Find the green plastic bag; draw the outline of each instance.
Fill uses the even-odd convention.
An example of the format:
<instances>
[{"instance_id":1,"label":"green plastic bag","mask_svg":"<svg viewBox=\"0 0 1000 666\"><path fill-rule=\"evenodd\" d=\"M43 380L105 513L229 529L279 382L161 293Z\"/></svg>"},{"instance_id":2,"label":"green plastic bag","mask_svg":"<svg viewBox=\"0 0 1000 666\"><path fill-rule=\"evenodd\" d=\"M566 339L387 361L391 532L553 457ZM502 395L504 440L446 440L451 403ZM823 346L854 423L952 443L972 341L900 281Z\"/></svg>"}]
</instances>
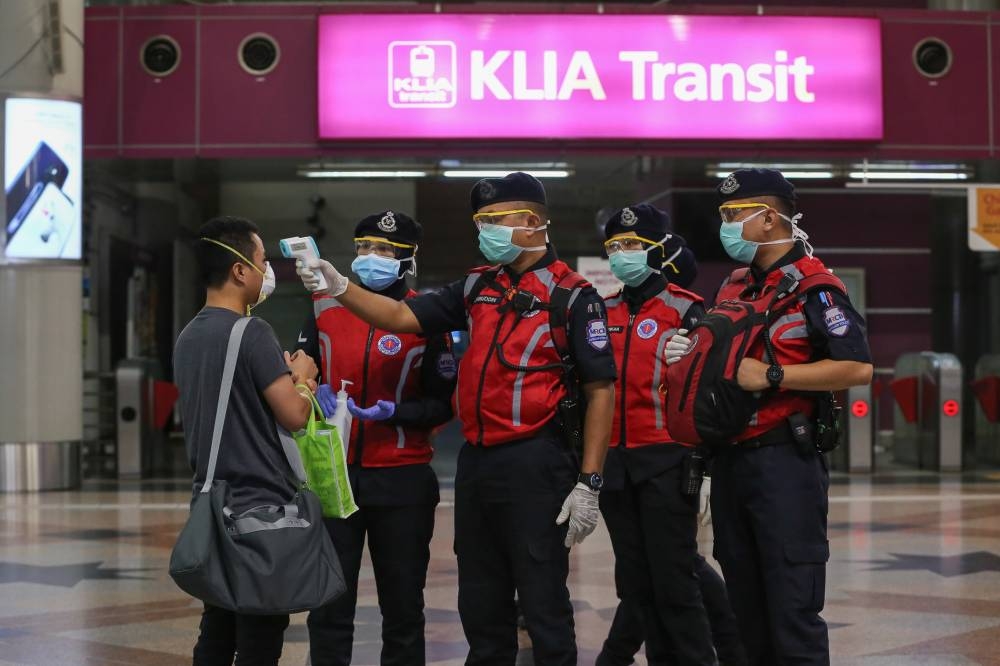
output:
<instances>
[{"instance_id":1,"label":"green plastic bag","mask_svg":"<svg viewBox=\"0 0 1000 666\"><path fill-rule=\"evenodd\" d=\"M294 435L302 460L306 474L307 486L320 500L323 516L333 518L346 518L358 510L350 483L346 459L346 449L337 428L324 421L322 411L315 397L311 396L313 408L306 428Z\"/></svg>"}]
</instances>

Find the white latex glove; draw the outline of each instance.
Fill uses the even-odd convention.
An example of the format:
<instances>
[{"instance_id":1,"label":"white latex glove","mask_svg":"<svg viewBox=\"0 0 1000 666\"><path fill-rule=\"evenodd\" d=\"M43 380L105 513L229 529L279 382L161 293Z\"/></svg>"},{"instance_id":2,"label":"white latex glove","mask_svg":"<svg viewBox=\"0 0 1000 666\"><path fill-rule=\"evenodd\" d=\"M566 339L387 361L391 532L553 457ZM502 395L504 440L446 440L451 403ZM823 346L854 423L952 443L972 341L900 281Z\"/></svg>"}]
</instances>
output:
<instances>
[{"instance_id":1,"label":"white latex glove","mask_svg":"<svg viewBox=\"0 0 1000 666\"><path fill-rule=\"evenodd\" d=\"M575 543L580 543L595 530L598 521L599 509L599 493L592 490L586 485L578 482L565 500L556 521L556 525L562 525L569 519L568 530L564 544L568 549Z\"/></svg>"},{"instance_id":2,"label":"white latex glove","mask_svg":"<svg viewBox=\"0 0 1000 666\"><path fill-rule=\"evenodd\" d=\"M350 280L339 273L335 267L327 261L322 259L311 259L306 262L301 259L296 259L296 271L308 291L315 293L321 293L334 298L343 294L347 289ZM325 278L328 286L325 291L320 292L317 273L321 273Z\"/></svg>"},{"instance_id":3,"label":"white latex glove","mask_svg":"<svg viewBox=\"0 0 1000 666\"><path fill-rule=\"evenodd\" d=\"M700 488L700 497L698 522L700 526L708 526L712 521L710 501L711 487L711 477L705 477Z\"/></svg>"},{"instance_id":4,"label":"white latex glove","mask_svg":"<svg viewBox=\"0 0 1000 666\"><path fill-rule=\"evenodd\" d=\"M679 329L675 335L667 342L664 353L667 366L675 363L686 354L689 349L692 341L687 337L688 329Z\"/></svg>"}]
</instances>

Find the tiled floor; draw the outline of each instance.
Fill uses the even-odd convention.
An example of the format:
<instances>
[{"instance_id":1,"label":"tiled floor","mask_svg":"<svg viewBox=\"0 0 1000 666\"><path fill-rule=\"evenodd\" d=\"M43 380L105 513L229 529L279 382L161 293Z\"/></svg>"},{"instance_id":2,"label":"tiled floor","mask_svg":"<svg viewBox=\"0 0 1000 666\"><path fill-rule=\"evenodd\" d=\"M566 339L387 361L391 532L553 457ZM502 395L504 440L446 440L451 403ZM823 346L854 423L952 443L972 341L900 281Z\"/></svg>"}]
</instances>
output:
<instances>
[{"instance_id":1,"label":"tiled floor","mask_svg":"<svg viewBox=\"0 0 1000 666\"><path fill-rule=\"evenodd\" d=\"M59 666L119 664L188 665L200 608L174 587L166 572L171 544L187 513L185 483L148 482L141 484L90 484L81 492L0 496L0 664ZM830 622L833 663L844 666L1000 664L1000 483L987 477L958 478L917 475L878 482L841 478L831 489L831 550L825 618ZM611 548L603 526L572 554L571 591L576 603L580 664L591 664L607 629L615 605ZM461 664L465 648L456 611L455 564L451 549L452 493L445 487L439 512L427 592L427 649L430 664ZM377 664L380 625L370 567L363 572L355 660L358 665ZM306 664L307 640L303 615L297 615L287 634L282 666ZM711 530L702 533L704 551L711 552Z\"/></svg>"}]
</instances>

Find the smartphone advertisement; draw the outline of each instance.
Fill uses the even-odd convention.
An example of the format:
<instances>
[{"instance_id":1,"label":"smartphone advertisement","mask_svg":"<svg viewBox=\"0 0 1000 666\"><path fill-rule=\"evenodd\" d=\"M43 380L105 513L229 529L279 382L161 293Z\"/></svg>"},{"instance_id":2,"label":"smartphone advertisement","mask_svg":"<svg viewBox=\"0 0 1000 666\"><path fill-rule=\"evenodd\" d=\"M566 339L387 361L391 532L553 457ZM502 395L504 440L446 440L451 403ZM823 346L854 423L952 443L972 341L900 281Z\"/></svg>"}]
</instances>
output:
<instances>
[{"instance_id":1,"label":"smartphone advertisement","mask_svg":"<svg viewBox=\"0 0 1000 666\"><path fill-rule=\"evenodd\" d=\"M6 200L4 257L11 259L62 259L77 260L81 258L82 126L81 103L71 101L35 98L9 98L5 100L4 129L4 181Z\"/></svg>"}]
</instances>

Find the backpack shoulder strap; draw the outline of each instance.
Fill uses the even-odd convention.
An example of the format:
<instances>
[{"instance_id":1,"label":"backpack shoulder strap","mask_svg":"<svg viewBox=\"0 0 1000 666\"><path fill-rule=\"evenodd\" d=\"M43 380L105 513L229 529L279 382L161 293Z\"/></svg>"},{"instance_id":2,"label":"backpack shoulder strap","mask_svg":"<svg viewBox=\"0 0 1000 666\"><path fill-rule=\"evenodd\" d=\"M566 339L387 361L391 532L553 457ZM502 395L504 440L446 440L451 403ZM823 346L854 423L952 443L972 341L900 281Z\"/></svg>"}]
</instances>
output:
<instances>
[{"instance_id":1,"label":"backpack shoulder strap","mask_svg":"<svg viewBox=\"0 0 1000 666\"><path fill-rule=\"evenodd\" d=\"M741 267L743 268L736 269L728 276L727 280L729 283L742 281L746 279L747 276L750 271L750 267Z\"/></svg>"},{"instance_id":2,"label":"backpack shoulder strap","mask_svg":"<svg viewBox=\"0 0 1000 666\"><path fill-rule=\"evenodd\" d=\"M495 283L495 281L500 269L495 267L484 267L474 269L468 273L464 287L464 298L467 310L471 306L482 291L487 285Z\"/></svg>"},{"instance_id":3,"label":"backpack shoulder strap","mask_svg":"<svg viewBox=\"0 0 1000 666\"><path fill-rule=\"evenodd\" d=\"M570 271L559 279L553 289L550 299L548 310L551 336L557 352L565 365L570 365L571 355L568 334L569 312L576 298L584 287L590 286L589 282L576 272Z\"/></svg>"},{"instance_id":4,"label":"backpack shoulder strap","mask_svg":"<svg viewBox=\"0 0 1000 666\"><path fill-rule=\"evenodd\" d=\"M830 288L847 295L847 289L843 282L836 276L828 271L824 271L804 277L800 282L797 291L801 294L807 293L818 288Z\"/></svg>"}]
</instances>

